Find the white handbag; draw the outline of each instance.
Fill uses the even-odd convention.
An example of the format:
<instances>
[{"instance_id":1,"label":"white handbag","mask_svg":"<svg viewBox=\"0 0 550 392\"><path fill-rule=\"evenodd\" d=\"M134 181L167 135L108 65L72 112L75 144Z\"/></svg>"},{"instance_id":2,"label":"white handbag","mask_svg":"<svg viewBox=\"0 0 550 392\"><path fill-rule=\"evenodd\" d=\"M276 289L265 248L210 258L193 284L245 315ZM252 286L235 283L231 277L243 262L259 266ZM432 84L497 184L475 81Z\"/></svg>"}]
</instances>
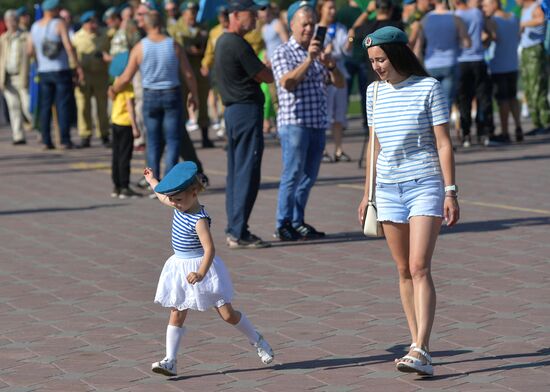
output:
<instances>
[{"instance_id":1,"label":"white handbag","mask_svg":"<svg viewBox=\"0 0 550 392\"><path fill-rule=\"evenodd\" d=\"M363 232L365 236L372 237L383 237L384 235L381 223L377 219L377 210L374 198L374 190L375 186L374 175L374 156L376 136L374 125L374 114L376 105L379 82L375 82L374 90L373 109L373 118L372 131L373 137L371 141L370 156L369 185L368 203L363 221Z\"/></svg>"}]
</instances>

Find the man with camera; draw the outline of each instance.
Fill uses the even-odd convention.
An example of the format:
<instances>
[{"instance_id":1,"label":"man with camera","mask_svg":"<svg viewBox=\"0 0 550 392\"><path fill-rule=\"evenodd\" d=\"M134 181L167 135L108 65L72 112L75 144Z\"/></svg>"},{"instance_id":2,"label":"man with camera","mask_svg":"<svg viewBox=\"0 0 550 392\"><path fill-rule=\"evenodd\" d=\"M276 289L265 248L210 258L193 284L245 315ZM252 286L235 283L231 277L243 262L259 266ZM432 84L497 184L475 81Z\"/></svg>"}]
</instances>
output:
<instances>
[{"instance_id":1,"label":"man with camera","mask_svg":"<svg viewBox=\"0 0 550 392\"><path fill-rule=\"evenodd\" d=\"M304 221L305 207L312 187L317 177L325 145L325 132L328 125L327 110L327 85L332 84L338 87L343 87L345 83L343 76L339 71L334 60L323 52L322 47L327 29L318 27L314 36L316 16L310 2L300 1L292 4L288 10L288 20L292 34L288 42L278 47L273 55L272 66L276 81L279 100L279 109L277 119L282 152L282 170L279 189L275 236L282 241L294 241L304 239L311 239L323 237L324 233L318 231Z\"/></svg>"},{"instance_id":2,"label":"man with camera","mask_svg":"<svg viewBox=\"0 0 550 392\"><path fill-rule=\"evenodd\" d=\"M98 121L96 134L101 138L102 144L106 147L110 147L109 132L109 120L107 112L108 98L107 92L109 84L108 67L107 62L110 44L107 35L104 30L99 28L98 21L94 11L88 11L83 13L80 19L82 26L74 35L72 41L84 73L84 80L75 89L75 95L77 110L77 122L82 148L90 147L92 132L92 120L91 105L92 97L96 99L97 115Z\"/></svg>"}]
</instances>

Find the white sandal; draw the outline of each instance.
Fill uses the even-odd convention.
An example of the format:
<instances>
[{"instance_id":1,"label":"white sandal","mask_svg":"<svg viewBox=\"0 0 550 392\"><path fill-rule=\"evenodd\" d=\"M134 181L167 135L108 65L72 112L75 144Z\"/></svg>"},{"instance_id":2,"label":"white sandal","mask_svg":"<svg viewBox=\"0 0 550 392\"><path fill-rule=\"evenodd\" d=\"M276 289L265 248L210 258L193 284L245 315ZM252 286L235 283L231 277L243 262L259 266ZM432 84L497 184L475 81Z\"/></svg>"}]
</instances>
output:
<instances>
[{"instance_id":1,"label":"white sandal","mask_svg":"<svg viewBox=\"0 0 550 392\"><path fill-rule=\"evenodd\" d=\"M416 373L421 376L433 376L433 372L432 359L428 352L420 348L415 347L413 350L414 352L418 353L424 357L426 363L420 359L407 354L402 360L398 362L396 366L397 370L407 373Z\"/></svg>"},{"instance_id":2,"label":"white sandal","mask_svg":"<svg viewBox=\"0 0 550 392\"><path fill-rule=\"evenodd\" d=\"M407 352L409 352L415 348L416 348L416 343L413 342L409 347L409 351ZM403 357L399 358L395 358L394 360L395 365L396 364L401 361L402 361Z\"/></svg>"}]
</instances>

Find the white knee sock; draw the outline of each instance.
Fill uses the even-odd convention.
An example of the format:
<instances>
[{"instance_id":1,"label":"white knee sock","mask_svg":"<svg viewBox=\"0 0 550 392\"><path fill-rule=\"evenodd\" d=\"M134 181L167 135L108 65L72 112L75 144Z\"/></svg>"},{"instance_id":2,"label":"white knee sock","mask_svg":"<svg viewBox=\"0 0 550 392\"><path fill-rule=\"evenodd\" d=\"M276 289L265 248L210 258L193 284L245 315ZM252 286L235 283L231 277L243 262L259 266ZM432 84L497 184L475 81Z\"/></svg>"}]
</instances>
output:
<instances>
[{"instance_id":1,"label":"white knee sock","mask_svg":"<svg viewBox=\"0 0 550 392\"><path fill-rule=\"evenodd\" d=\"M166 334L166 359L177 359L177 354L182 336L185 334L185 327L179 327L168 324Z\"/></svg>"},{"instance_id":2,"label":"white knee sock","mask_svg":"<svg viewBox=\"0 0 550 392\"><path fill-rule=\"evenodd\" d=\"M259 339L259 335L252 324L251 323L247 318L244 313L241 313L241 318L239 322L235 326L235 328L246 336L251 344L253 344L257 343Z\"/></svg>"}]
</instances>

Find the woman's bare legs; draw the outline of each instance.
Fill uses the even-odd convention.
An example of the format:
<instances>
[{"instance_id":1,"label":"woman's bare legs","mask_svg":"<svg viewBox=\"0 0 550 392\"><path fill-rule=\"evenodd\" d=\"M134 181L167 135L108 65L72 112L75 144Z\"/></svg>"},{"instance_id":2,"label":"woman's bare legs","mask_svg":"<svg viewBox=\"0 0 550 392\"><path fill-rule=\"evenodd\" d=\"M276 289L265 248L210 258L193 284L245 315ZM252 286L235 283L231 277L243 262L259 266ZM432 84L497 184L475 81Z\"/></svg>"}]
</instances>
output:
<instances>
[{"instance_id":1,"label":"woman's bare legs","mask_svg":"<svg viewBox=\"0 0 550 392\"><path fill-rule=\"evenodd\" d=\"M409 267L409 224L400 224L388 222L382 223L385 236L393 258L396 264L399 275L399 286L401 301L407 320L411 336L411 341L416 344L417 330L417 324L415 312L414 293L412 276Z\"/></svg>"},{"instance_id":2,"label":"woman's bare legs","mask_svg":"<svg viewBox=\"0 0 550 392\"><path fill-rule=\"evenodd\" d=\"M435 217L420 216L410 218L410 224L382 223L387 242L398 269L401 301L406 315L413 342L420 348L429 349L429 339L434 319L436 302L436 296L435 289L431 275L431 261L442 219ZM410 356L421 357L417 352L410 352Z\"/></svg>"},{"instance_id":3,"label":"woman's bare legs","mask_svg":"<svg viewBox=\"0 0 550 392\"><path fill-rule=\"evenodd\" d=\"M429 350L429 341L435 315L436 301L436 293L431 274L431 262L437 238L441 227L442 218L437 217L418 216L410 218L410 233L409 266L412 278L414 291L414 298L417 329L416 341L417 347ZM413 355L420 358L420 354L414 352Z\"/></svg>"}]
</instances>

